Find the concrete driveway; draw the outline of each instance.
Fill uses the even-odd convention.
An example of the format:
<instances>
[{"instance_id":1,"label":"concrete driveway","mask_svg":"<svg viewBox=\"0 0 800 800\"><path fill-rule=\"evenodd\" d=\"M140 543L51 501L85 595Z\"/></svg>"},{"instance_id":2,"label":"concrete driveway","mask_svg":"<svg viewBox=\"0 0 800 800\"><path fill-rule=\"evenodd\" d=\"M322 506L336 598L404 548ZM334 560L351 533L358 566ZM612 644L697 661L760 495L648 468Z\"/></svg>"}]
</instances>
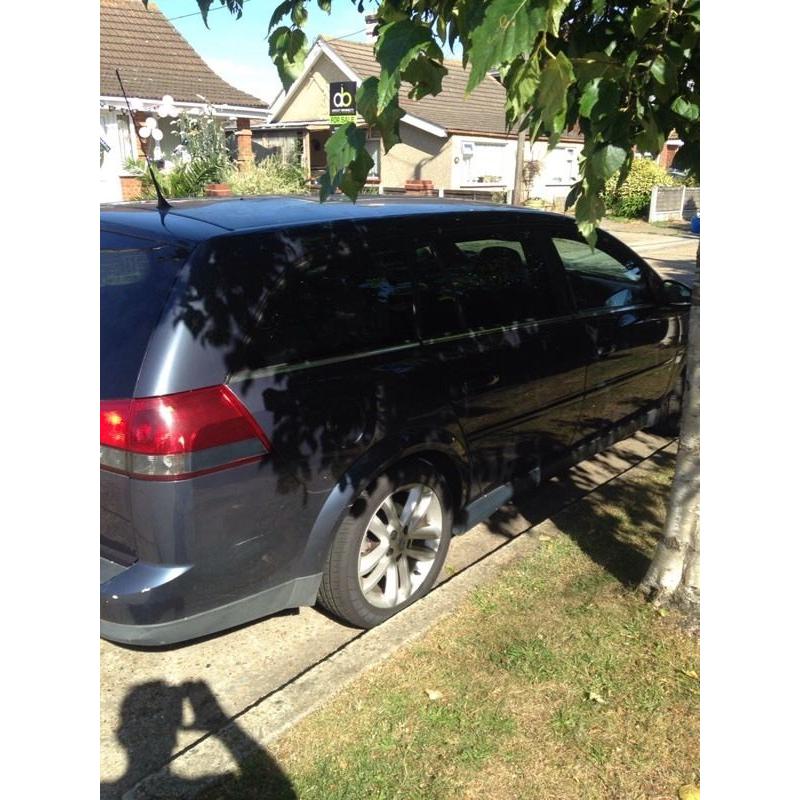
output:
<instances>
[{"instance_id":1,"label":"concrete driveway","mask_svg":"<svg viewBox=\"0 0 800 800\"><path fill-rule=\"evenodd\" d=\"M340 623L313 607L278 615L191 644L153 650L139 650L101 641L101 798L118 798L133 785L200 740L332 654L363 633ZM440 582L470 566L530 526L545 519L567 504L635 465L668 443L665 439L640 432L605 453L580 464L536 491L535 499L525 498L525 517L513 505L500 510L492 519L453 541ZM665 276L687 279L693 269L696 240L636 234L638 248Z\"/></svg>"}]
</instances>

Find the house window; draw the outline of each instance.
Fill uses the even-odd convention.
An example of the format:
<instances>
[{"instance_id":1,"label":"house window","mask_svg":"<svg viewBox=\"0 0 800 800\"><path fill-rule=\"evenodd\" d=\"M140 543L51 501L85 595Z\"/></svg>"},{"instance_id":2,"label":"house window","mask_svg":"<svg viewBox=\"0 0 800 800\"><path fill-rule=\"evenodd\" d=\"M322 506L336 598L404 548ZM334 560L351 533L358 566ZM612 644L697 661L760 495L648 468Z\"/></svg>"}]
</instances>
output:
<instances>
[{"instance_id":1,"label":"house window","mask_svg":"<svg viewBox=\"0 0 800 800\"><path fill-rule=\"evenodd\" d=\"M505 185L508 171L506 142L483 142L464 140L461 144L461 153L464 163L465 183L473 185Z\"/></svg>"},{"instance_id":2,"label":"house window","mask_svg":"<svg viewBox=\"0 0 800 800\"><path fill-rule=\"evenodd\" d=\"M578 155L577 147L562 147L558 146L548 153L545 159L544 166L545 183L549 185L564 186L572 185L577 179L579 175L577 159Z\"/></svg>"}]
</instances>

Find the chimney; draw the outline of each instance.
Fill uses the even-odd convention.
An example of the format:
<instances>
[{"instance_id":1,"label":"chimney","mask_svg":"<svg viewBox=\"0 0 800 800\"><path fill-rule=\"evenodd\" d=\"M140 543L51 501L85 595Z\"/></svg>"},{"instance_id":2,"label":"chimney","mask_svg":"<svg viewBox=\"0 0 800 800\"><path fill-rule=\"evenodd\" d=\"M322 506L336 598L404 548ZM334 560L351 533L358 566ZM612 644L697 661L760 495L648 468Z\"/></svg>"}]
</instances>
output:
<instances>
[{"instance_id":1,"label":"chimney","mask_svg":"<svg viewBox=\"0 0 800 800\"><path fill-rule=\"evenodd\" d=\"M369 14L365 16L366 29L366 33L368 38L375 38L377 34L376 33L378 18L376 14Z\"/></svg>"}]
</instances>

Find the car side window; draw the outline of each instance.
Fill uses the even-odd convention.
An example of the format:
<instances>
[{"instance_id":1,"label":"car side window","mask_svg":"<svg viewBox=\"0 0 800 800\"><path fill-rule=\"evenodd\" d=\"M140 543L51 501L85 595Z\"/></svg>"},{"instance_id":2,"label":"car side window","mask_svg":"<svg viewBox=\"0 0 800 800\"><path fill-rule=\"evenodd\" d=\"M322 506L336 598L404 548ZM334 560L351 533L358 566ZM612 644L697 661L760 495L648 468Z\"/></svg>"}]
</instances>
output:
<instances>
[{"instance_id":1,"label":"car side window","mask_svg":"<svg viewBox=\"0 0 800 800\"><path fill-rule=\"evenodd\" d=\"M566 271L576 304L579 310L621 307L652 302L653 296L647 277L639 263L633 260L623 261L613 256L600 243L593 248L585 242L570 238L553 236L552 242Z\"/></svg>"},{"instance_id":2,"label":"car side window","mask_svg":"<svg viewBox=\"0 0 800 800\"><path fill-rule=\"evenodd\" d=\"M484 329L554 316L548 277L536 248L523 227L499 227L493 230L479 230L472 234L461 232L445 232L427 242L418 242L415 253L415 260L422 290L421 313L423 336L436 336L459 331Z\"/></svg>"},{"instance_id":3,"label":"car side window","mask_svg":"<svg viewBox=\"0 0 800 800\"><path fill-rule=\"evenodd\" d=\"M246 366L250 368L334 357L415 341L413 318L413 286L401 245L388 241L367 241L354 235L349 226L322 225L311 228L293 229L264 235L248 242L241 237L228 240L228 250L218 256L227 273L259 274L263 289L256 322L247 349Z\"/></svg>"}]
</instances>

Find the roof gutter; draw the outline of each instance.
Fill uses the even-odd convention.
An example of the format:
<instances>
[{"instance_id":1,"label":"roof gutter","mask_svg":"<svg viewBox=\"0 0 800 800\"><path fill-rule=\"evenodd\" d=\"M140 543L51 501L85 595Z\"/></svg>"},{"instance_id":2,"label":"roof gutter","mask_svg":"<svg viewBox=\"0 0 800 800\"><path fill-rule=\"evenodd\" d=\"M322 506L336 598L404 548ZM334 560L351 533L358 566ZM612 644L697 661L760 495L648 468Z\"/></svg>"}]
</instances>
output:
<instances>
[{"instance_id":1,"label":"roof gutter","mask_svg":"<svg viewBox=\"0 0 800 800\"><path fill-rule=\"evenodd\" d=\"M220 117L240 117L244 116L269 120L273 114L268 108L244 106L228 104L210 103L199 98L196 102L178 101L173 102L174 106L191 114L191 110L196 109L200 110L207 105L211 106L213 110L213 116ZM134 111L139 110L147 112L156 110L162 103L161 99L156 99L132 97L131 102ZM115 96L100 95L100 103L119 110L128 110L124 98Z\"/></svg>"}]
</instances>

